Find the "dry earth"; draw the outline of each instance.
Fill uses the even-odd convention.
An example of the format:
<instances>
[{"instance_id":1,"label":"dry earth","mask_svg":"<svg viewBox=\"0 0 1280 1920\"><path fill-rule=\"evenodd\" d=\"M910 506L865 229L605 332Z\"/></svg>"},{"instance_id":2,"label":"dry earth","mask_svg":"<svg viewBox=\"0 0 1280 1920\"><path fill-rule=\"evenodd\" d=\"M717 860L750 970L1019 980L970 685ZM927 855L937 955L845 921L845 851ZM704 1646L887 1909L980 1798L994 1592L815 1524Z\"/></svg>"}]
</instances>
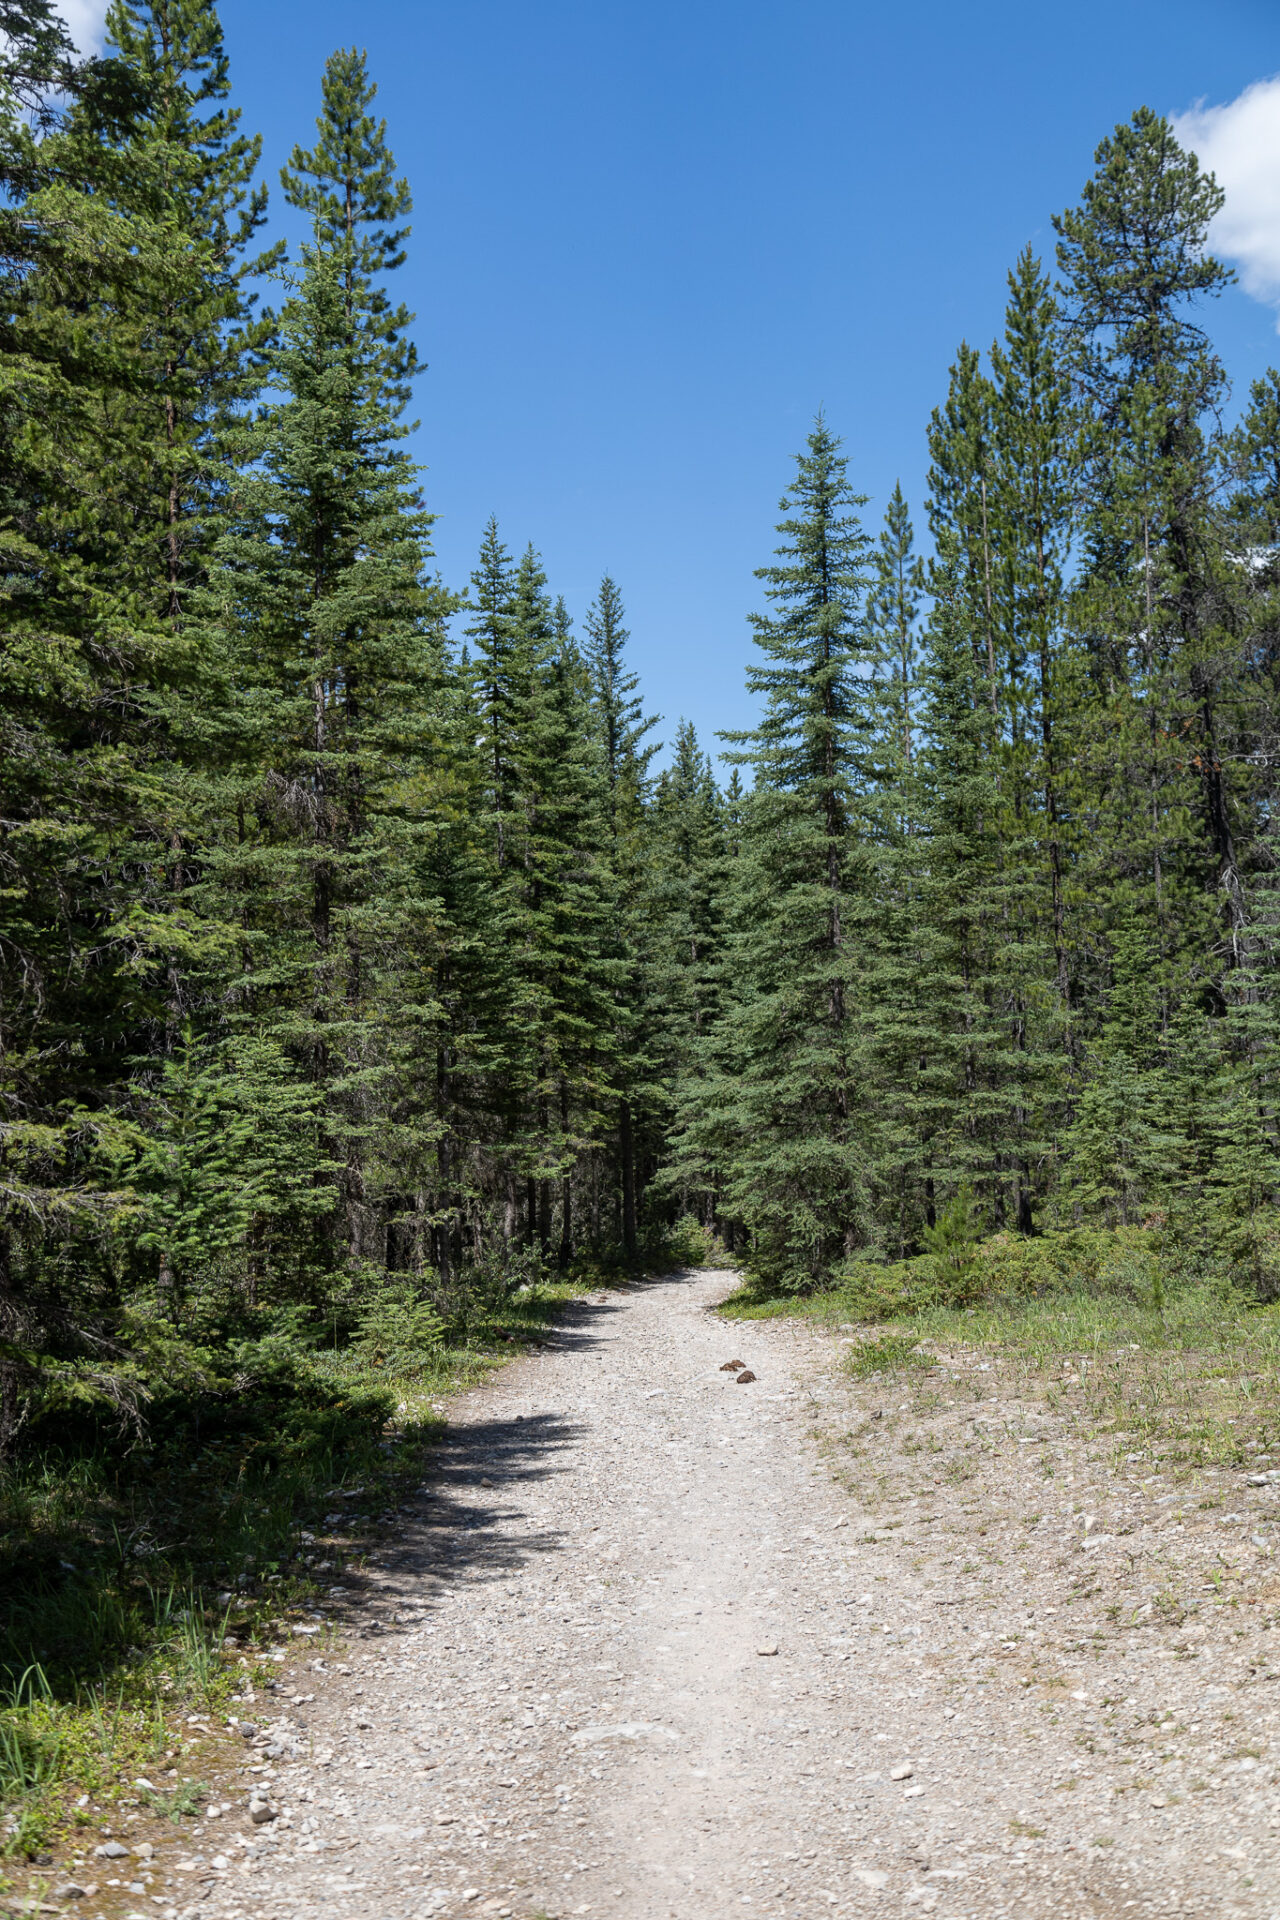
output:
<instances>
[{"instance_id":1,"label":"dry earth","mask_svg":"<svg viewBox=\"0 0 1280 1920\"><path fill-rule=\"evenodd\" d=\"M931 1374L852 1380L830 1335L790 1322L723 1323L708 1310L728 1289L723 1273L675 1276L577 1305L553 1342L457 1402L437 1473L390 1543L341 1663L291 1651L278 1694L236 1707L264 1727L236 1797L178 1858L159 1859L130 1912L216 1920L410 1920L479 1913L696 1920L754 1913L800 1919L921 1911L949 1920L1014 1916L1279 1915L1277 1671L1271 1670L1269 1520L1278 1493L1233 1469L1180 1486L1120 1458L1072 1413L978 1353L947 1355ZM244 1816L248 1787L278 1815L256 1826ZM757 1378L742 1385L720 1365L741 1358Z\"/></svg>"}]
</instances>

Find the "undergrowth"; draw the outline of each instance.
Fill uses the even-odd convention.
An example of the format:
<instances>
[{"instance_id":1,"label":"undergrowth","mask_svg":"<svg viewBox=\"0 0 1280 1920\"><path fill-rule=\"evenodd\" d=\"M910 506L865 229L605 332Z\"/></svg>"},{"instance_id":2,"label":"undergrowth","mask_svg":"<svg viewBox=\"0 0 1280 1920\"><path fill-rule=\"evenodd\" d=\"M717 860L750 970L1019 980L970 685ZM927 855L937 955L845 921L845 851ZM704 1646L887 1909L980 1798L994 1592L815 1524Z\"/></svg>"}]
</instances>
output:
<instances>
[{"instance_id":1,"label":"undergrowth","mask_svg":"<svg viewBox=\"0 0 1280 1920\"><path fill-rule=\"evenodd\" d=\"M850 1348L847 1364L850 1373L859 1378L875 1378L881 1374L928 1364L917 1337L910 1333L888 1333L856 1343Z\"/></svg>"}]
</instances>

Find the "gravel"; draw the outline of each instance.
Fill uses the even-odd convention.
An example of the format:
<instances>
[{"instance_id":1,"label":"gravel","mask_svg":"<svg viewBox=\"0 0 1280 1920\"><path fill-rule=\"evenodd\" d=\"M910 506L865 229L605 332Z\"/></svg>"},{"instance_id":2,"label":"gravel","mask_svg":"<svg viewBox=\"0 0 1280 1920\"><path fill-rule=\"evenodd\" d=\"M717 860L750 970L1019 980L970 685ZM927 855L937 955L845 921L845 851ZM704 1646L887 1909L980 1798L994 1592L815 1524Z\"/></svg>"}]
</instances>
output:
<instances>
[{"instance_id":1,"label":"gravel","mask_svg":"<svg viewBox=\"0 0 1280 1920\"><path fill-rule=\"evenodd\" d=\"M1146 1468L1108 1470L1084 1429L1027 1397L990 1361L957 1354L924 1382L845 1377L831 1336L793 1322L720 1323L709 1311L731 1282L706 1272L640 1285L574 1306L554 1340L455 1402L437 1472L414 1514L401 1512L340 1673L295 1642L281 1689L315 1691L304 1728L286 1713L255 1734L253 1800L278 1816L255 1828L246 1800L219 1836L226 1849L150 1910L227 1920L422 1920L476 1913L674 1920L931 1912L943 1920L1128 1920L1128 1915L1273 1916L1278 1908L1277 1708L1270 1659L1270 1550L1254 1547L1280 1490L1227 1471L1215 1482L1241 1512L1208 1511Z\"/></svg>"}]
</instances>

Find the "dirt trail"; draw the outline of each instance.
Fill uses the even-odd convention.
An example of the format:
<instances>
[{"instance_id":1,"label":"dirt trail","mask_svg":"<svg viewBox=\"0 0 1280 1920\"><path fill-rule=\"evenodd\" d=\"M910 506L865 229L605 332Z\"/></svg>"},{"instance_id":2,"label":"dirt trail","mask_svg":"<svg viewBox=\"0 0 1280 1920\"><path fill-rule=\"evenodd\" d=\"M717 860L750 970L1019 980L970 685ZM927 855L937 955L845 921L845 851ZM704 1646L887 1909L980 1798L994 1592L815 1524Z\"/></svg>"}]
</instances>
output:
<instances>
[{"instance_id":1,"label":"dirt trail","mask_svg":"<svg viewBox=\"0 0 1280 1920\"><path fill-rule=\"evenodd\" d=\"M1280 1912L1268 1690L1242 1696L1264 1659L1224 1637L1220 1675L1209 1644L1168 1649L1169 1623L1156 1617L1122 1642L1104 1607L1110 1534L1086 1552L1061 1478L1051 1502L1010 1421L1051 1446L1042 1412L932 1398L933 1448L902 1448L908 1390L889 1380L857 1386L837 1371L832 1339L784 1322L725 1325L706 1310L728 1290L725 1274L702 1273L649 1284L574 1307L549 1349L518 1362L457 1403L440 1464L379 1570L384 1629L350 1642L349 1675L294 1666L264 1775L281 1817L256 1829L234 1816L203 1833L150 1914L396 1920L480 1913L697 1920L759 1912L796 1919L919 1910L948 1920L1161 1914L1268 1916ZM1176 1524L1165 1508L1152 1547L1167 1558ZM758 1377L742 1386L720 1363L741 1358ZM990 1447L981 1422L999 1419L1006 1443Z\"/></svg>"}]
</instances>

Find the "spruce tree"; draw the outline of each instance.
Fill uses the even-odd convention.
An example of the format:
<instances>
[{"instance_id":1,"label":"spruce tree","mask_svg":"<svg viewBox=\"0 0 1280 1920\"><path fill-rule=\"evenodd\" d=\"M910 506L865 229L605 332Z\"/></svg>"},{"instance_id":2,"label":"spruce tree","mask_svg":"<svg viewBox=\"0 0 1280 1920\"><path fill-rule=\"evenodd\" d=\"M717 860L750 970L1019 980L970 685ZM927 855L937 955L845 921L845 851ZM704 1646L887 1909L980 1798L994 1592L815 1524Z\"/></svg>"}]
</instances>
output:
<instances>
[{"instance_id":1,"label":"spruce tree","mask_svg":"<svg viewBox=\"0 0 1280 1920\"><path fill-rule=\"evenodd\" d=\"M863 829L869 809L870 668L874 645L867 623L869 548L839 442L819 417L785 498L776 563L759 569L771 610L751 616L761 660L748 669L748 687L763 703L758 726L728 737L755 777L736 869L729 967L736 995L717 1036L708 1120L712 1133L733 1139L728 1206L749 1227L759 1268L791 1284L813 1279L869 1236L868 1170L871 1153L859 1033L860 948L871 901Z\"/></svg>"},{"instance_id":2,"label":"spruce tree","mask_svg":"<svg viewBox=\"0 0 1280 1920\"><path fill-rule=\"evenodd\" d=\"M901 789L909 782L916 749L917 701L918 621L926 584L926 566L914 552L915 540L909 509L899 483L895 483L875 555L875 582L870 606L872 625L877 644L876 677L884 712L882 727L886 752L881 771L883 779Z\"/></svg>"},{"instance_id":3,"label":"spruce tree","mask_svg":"<svg viewBox=\"0 0 1280 1920\"><path fill-rule=\"evenodd\" d=\"M194 776L208 758L198 688L204 660L187 608L207 569L222 483L212 454L215 430L250 389L244 248L262 210L247 188L256 155L219 104L227 88L215 13L187 3L110 10L108 59L76 66L46 7L12 7L6 17L4 165L10 208L6 221L4 536L8 553L2 703L10 733L7 853L25 905L4 947L22 985L6 994L5 1058L18 1077L10 1105L23 1119L10 1148L43 1196L25 1215L20 1251L5 1240L7 1271L41 1294L41 1334L110 1399L122 1374L91 1359L119 1317L121 1284L131 1275L141 1211L120 1178L149 1115L164 1056L200 1004L220 937L202 930L188 894L204 826ZM70 1262L46 1236L58 1216L81 1244ZM17 1418L13 1373L5 1375L6 1428ZM27 1157L20 1134L34 1123L40 1151ZM113 1217L122 1225L113 1247L105 1228Z\"/></svg>"},{"instance_id":4,"label":"spruce tree","mask_svg":"<svg viewBox=\"0 0 1280 1920\"><path fill-rule=\"evenodd\" d=\"M1093 805L1088 891L1113 925L1155 923L1168 1022L1196 952L1210 940L1215 888L1230 924L1242 913L1232 781L1217 738L1219 691L1231 657L1222 632L1223 564L1216 530L1213 416L1224 396L1224 376L1197 314L1233 277L1205 247L1209 224L1223 202L1219 188L1179 146L1167 121L1144 107L1099 145L1081 203L1056 220L1068 361L1085 414L1085 563L1072 618L1091 669L1093 715L1081 745Z\"/></svg>"},{"instance_id":5,"label":"spruce tree","mask_svg":"<svg viewBox=\"0 0 1280 1920\"><path fill-rule=\"evenodd\" d=\"M515 584L511 556L500 539L496 520L492 516L485 529L477 566L471 577L473 618L465 630L473 645L476 695L483 733L483 749L488 769L488 810L492 825L494 856L499 870L506 866L514 806L516 732L527 688L526 663L519 642L514 602Z\"/></svg>"},{"instance_id":6,"label":"spruce tree","mask_svg":"<svg viewBox=\"0 0 1280 1920\"><path fill-rule=\"evenodd\" d=\"M655 1046L647 973L641 950L648 853L646 806L650 764L659 747L645 738L658 722L644 714L636 677L625 657L629 638L621 592L607 573L586 615L584 655L590 677L605 787L607 856L617 895L615 958L619 961L618 1022L611 1048L616 1063L617 1117L615 1152L620 1237L626 1258L636 1258L641 1179L647 1151L656 1148L661 1128L661 1113L644 1100L642 1089L654 1078Z\"/></svg>"},{"instance_id":7,"label":"spruce tree","mask_svg":"<svg viewBox=\"0 0 1280 1920\"><path fill-rule=\"evenodd\" d=\"M406 332L413 319L404 304L393 306L381 278L404 264L410 227L395 224L413 210L408 181L397 176L385 121L370 114L378 89L367 73L367 54L354 48L337 50L329 57L322 81L322 110L316 121L318 138L312 149L296 145L280 177L288 202L310 215L316 245L340 260L345 310L350 321L359 312L361 329L368 340L377 340L389 400L407 405L418 362L414 344Z\"/></svg>"},{"instance_id":8,"label":"spruce tree","mask_svg":"<svg viewBox=\"0 0 1280 1920\"><path fill-rule=\"evenodd\" d=\"M132 412L147 436L149 496L134 505L138 521L130 561L144 590L159 558L159 577L149 585L155 605L173 631L181 630L190 592L203 578L219 503L226 490L217 430L257 390L257 355L269 336L270 320L254 318L250 280L277 265L282 250L248 251L266 215L266 190L253 184L262 142L239 131L240 111L225 104L230 91L229 65L214 0L112 0L106 19L107 48L130 78L132 110L118 120L94 89L69 124L68 137L98 157L108 201L166 234L165 255L127 291L125 309L137 302L143 352L134 374Z\"/></svg>"},{"instance_id":9,"label":"spruce tree","mask_svg":"<svg viewBox=\"0 0 1280 1920\"><path fill-rule=\"evenodd\" d=\"M729 857L724 801L717 787L709 758L700 749L693 725L682 721L677 728L674 759L656 781L649 823L647 926L655 1091L664 1094L673 1112L663 1115L666 1132L676 1111L687 1113L694 1124L706 1091L702 1056L719 1019L724 997L725 926ZM669 1155L663 1184L680 1195L681 1212L695 1209L709 1227L717 1221L721 1170Z\"/></svg>"},{"instance_id":10,"label":"spruce tree","mask_svg":"<svg viewBox=\"0 0 1280 1920\"><path fill-rule=\"evenodd\" d=\"M921 776L924 749L921 616L927 587L927 569L915 553L915 536L905 496L895 484L877 547L871 613L875 658L872 686L873 741L870 834L878 908L864 941L864 1032L879 1089L873 1177L876 1217L886 1241L898 1254L913 1250L922 1222L932 1221L928 1128L919 1109L920 1081L929 1057L927 950L936 930L923 924L923 886L928 855L922 836Z\"/></svg>"},{"instance_id":11,"label":"spruce tree","mask_svg":"<svg viewBox=\"0 0 1280 1920\"><path fill-rule=\"evenodd\" d=\"M1064 567L1070 533L1072 420L1057 350L1057 315L1040 265L1027 250L1011 274L1004 337L992 347L990 377L967 346L957 356L948 400L931 422L931 520L935 541L922 751L915 777L916 806L925 840L915 851L912 891L921 919L917 935L918 979L935 979L924 1001L910 982L896 998L918 1005L921 1074L911 1075L918 1118L934 1148L920 1157L929 1170L925 1214L932 1213L939 1181L973 1188L995 1220L1032 1228L1066 1066L1062 1054L1069 986L1064 787L1070 744L1062 739Z\"/></svg>"},{"instance_id":12,"label":"spruce tree","mask_svg":"<svg viewBox=\"0 0 1280 1920\"><path fill-rule=\"evenodd\" d=\"M1007 682L1008 793L1014 855L1029 871L1019 915L1027 925L1050 921L1056 986L1064 1032L1070 1007L1064 819L1070 805L1067 776L1071 747L1062 718L1069 701L1070 663L1065 660L1066 572L1072 528L1076 421L1060 350L1059 315L1046 274L1028 247L1010 275L1004 339L993 346L991 356L995 387L995 437L1001 544L998 572Z\"/></svg>"},{"instance_id":13,"label":"spruce tree","mask_svg":"<svg viewBox=\"0 0 1280 1920\"><path fill-rule=\"evenodd\" d=\"M551 1248L554 1182L559 1184L559 1263L566 1266L574 1248L573 1177L578 1163L597 1145L614 1086L616 1009L626 961L616 952L616 883L609 861L605 789L586 672L570 635L556 635L553 611L549 648L532 673L521 743L521 800L523 817L519 855L522 877L525 993L512 1010L513 1019L534 1036L532 1108L536 1121L534 1170L539 1184L536 1234L545 1252Z\"/></svg>"}]
</instances>

